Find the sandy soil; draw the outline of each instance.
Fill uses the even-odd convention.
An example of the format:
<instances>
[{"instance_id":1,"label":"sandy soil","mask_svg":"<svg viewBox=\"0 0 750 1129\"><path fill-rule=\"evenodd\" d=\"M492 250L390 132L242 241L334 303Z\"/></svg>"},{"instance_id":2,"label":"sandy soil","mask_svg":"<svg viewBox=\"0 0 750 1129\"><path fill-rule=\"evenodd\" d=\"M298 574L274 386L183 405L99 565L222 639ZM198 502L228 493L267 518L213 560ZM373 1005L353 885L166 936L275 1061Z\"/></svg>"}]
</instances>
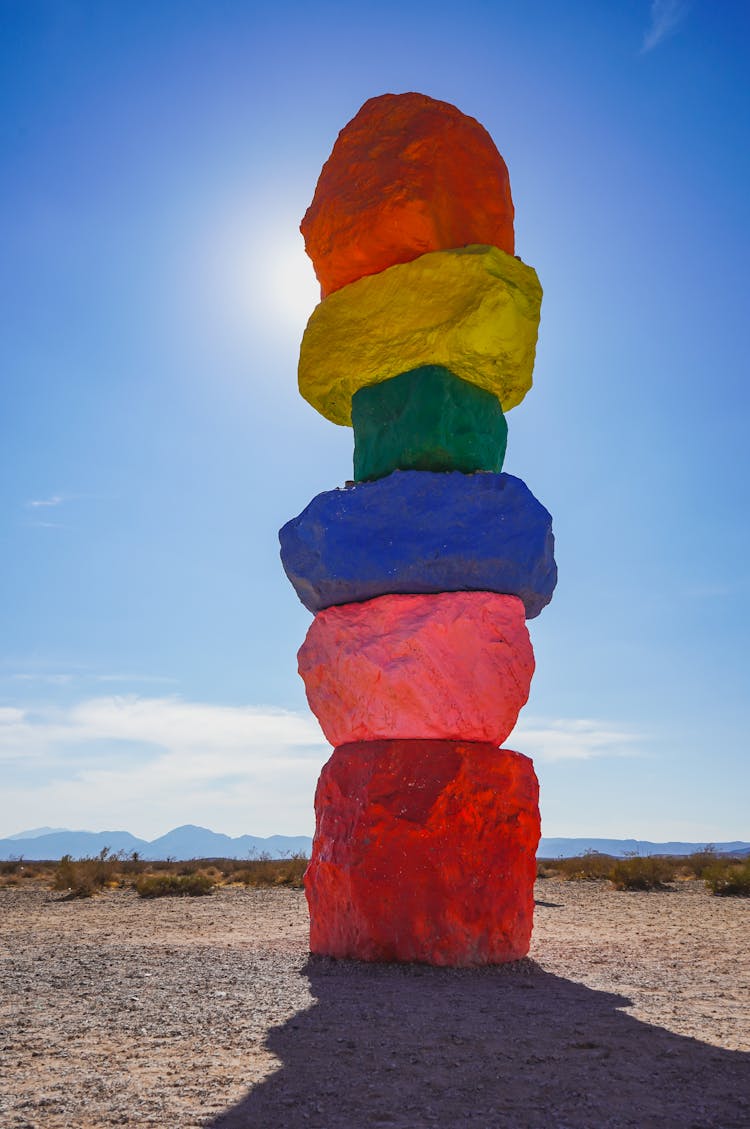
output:
<instances>
[{"instance_id":1,"label":"sandy soil","mask_svg":"<svg viewBox=\"0 0 750 1129\"><path fill-rule=\"evenodd\" d=\"M713 898L696 882L681 883L672 891L647 894L613 892L606 883L567 883L548 878L538 884L536 925L531 959L495 969L443 970L417 966L374 966L309 958L306 947L307 913L300 891L225 889L208 898L143 901L128 891L112 891L87 902L67 902L44 890L0 889L0 1124L6 1129L73 1129L110 1126L319 1129L461 1129L605 1129L610 1126L748 1129L750 1117L750 901Z\"/></svg>"}]
</instances>

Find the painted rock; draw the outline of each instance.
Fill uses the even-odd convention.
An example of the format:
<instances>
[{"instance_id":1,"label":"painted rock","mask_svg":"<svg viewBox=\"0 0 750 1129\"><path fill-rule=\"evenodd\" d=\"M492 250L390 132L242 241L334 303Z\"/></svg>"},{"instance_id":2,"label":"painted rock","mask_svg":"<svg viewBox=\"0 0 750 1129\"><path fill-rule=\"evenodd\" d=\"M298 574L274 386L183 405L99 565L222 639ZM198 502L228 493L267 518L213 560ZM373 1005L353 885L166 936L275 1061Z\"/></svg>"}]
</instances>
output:
<instances>
[{"instance_id":1,"label":"painted rock","mask_svg":"<svg viewBox=\"0 0 750 1129\"><path fill-rule=\"evenodd\" d=\"M397 738L442 739L502 743L510 733L528 696L535 663L520 599L488 592L456 592L431 595L388 595L364 602L328 608L316 616L298 653L299 671L305 684L308 702L330 744L336 746L350 742Z\"/></svg>"},{"instance_id":2,"label":"painted rock","mask_svg":"<svg viewBox=\"0 0 750 1129\"><path fill-rule=\"evenodd\" d=\"M522 599L528 619L536 616L550 600L557 580L551 517L519 478L508 475L397 471L385 478L321 494L280 530L282 564L301 601L313 613L330 606L368 600L390 593L428 593L474 590L513 595Z\"/></svg>"},{"instance_id":3,"label":"painted rock","mask_svg":"<svg viewBox=\"0 0 750 1129\"><path fill-rule=\"evenodd\" d=\"M313 953L370 961L420 961L435 965L466 966L499 963L519 959L528 953L534 905L535 856L540 834L537 781L530 758L490 745L443 741L390 741L352 744L336 749L322 772L316 792L316 832L305 884L310 911L310 948Z\"/></svg>"},{"instance_id":4,"label":"painted rock","mask_svg":"<svg viewBox=\"0 0 750 1129\"><path fill-rule=\"evenodd\" d=\"M500 472L507 444L507 424L499 400L489 392L456 377L448 370L439 366L424 366L360 390L352 397L352 419L354 431L354 478L358 481L383 477L395 470L458 471L469 473L480 471Z\"/></svg>"},{"instance_id":5,"label":"painted rock","mask_svg":"<svg viewBox=\"0 0 750 1129\"><path fill-rule=\"evenodd\" d=\"M514 254L513 209L507 168L485 128L450 104L415 93L383 95L369 100L342 130L321 173L311 205L300 226L324 295L364 276L413 259L426 252L477 243L494 244L510 254Z\"/></svg>"},{"instance_id":6,"label":"painted rock","mask_svg":"<svg viewBox=\"0 0 750 1129\"><path fill-rule=\"evenodd\" d=\"M317 306L309 320L301 344L298 373L300 394L318 411L333 422L344 425L351 424L351 401L355 391L427 364L447 367L454 375L496 395L505 411L520 403L531 386L542 293L535 270L495 247L475 245L459 249L433 252L359 280L329 296Z\"/></svg>"}]
</instances>

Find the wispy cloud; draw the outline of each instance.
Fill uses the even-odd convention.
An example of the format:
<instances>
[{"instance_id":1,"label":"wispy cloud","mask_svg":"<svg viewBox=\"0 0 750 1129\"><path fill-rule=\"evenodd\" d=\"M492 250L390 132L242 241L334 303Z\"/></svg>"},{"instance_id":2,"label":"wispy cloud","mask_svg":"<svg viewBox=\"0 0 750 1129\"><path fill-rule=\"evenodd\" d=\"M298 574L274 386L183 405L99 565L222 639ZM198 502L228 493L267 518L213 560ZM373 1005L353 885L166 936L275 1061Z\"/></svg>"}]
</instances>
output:
<instances>
[{"instance_id":1,"label":"wispy cloud","mask_svg":"<svg viewBox=\"0 0 750 1129\"><path fill-rule=\"evenodd\" d=\"M171 697L152 698L129 695L90 698L66 708L6 709L0 713L0 761L4 766L4 799L18 821L76 825L123 826L141 833L184 822L204 823L239 833L310 832L312 823L312 803L317 776L330 751L311 715L267 707L214 705Z\"/></svg>"},{"instance_id":2,"label":"wispy cloud","mask_svg":"<svg viewBox=\"0 0 750 1129\"><path fill-rule=\"evenodd\" d=\"M22 723L25 715L23 710L15 707L0 707L0 726L5 726L14 725L18 723Z\"/></svg>"},{"instance_id":3,"label":"wispy cloud","mask_svg":"<svg viewBox=\"0 0 750 1129\"><path fill-rule=\"evenodd\" d=\"M747 587L747 581L734 584L724 583L720 581L689 585L683 589L684 596L690 599L700 600L727 597Z\"/></svg>"},{"instance_id":4,"label":"wispy cloud","mask_svg":"<svg viewBox=\"0 0 750 1129\"><path fill-rule=\"evenodd\" d=\"M53 495L48 498L38 499L34 499L27 501L26 505L30 508L35 508L55 507L61 505L66 499L60 495Z\"/></svg>"},{"instance_id":5,"label":"wispy cloud","mask_svg":"<svg viewBox=\"0 0 750 1129\"><path fill-rule=\"evenodd\" d=\"M548 762L569 759L581 760L603 757L638 755L640 743L645 736L600 719L543 719L530 717L521 720L505 744L535 759Z\"/></svg>"},{"instance_id":6,"label":"wispy cloud","mask_svg":"<svg viewBox=\"0 0 750 1129\"><path fill-rule=\"evenodd\" d=\"M65 528L64 523L42 519L41 515L48 509L59 507L70 499L62 495L55 494L45 498L30 499L25 504L26 508L40 514L40 517L33 520L29 520L27 524L31 527L40 528Z\"/></svg>"},{"instance_id":7,"label":"wispy cloud","mask_svg":"<svg viewBox=\"0 0 750 1129\"><path fill-rule=\"evenodd\" d=\"M185 700L176 696L149 697L130 694L90 697L63 708L22 709L9 706L0 710L0 757L5 805L18 823L127 828L146 837L182 822L200 823L235 834L308 833L312 830L313 795L321 767L331 753L313 717L307 713L260 706L226 706ZM519 725L505 744L543 762L637 754L644 736L602 720L529 718Z\"/></svg>"},{"instance_id":8,"label":"wispy cloud","mask_svg":"<svg viewBox=\"0 0 750 1129\"><path fill-rule=\"evenodd\" d=\"M11 675L11 678L15 681L23 682L44 683L52 685L66 685L72 682L76 675L69 673L41 672L19 672Z\"/></svg>"},{"instance_id":9,"label":"wispy cloud","mask_svg":"<svg viewBox=\"0 0 750 1129\"><path fill-rule=\"evenodd\" d=\"M275 708L251 706L233 707L186 701L177 697L148 698L133 694L89 698L66 708L16 709L9 710L18 725L11 730L0 728L0 758L8 760L35 758L44 761L58 758L61 744L65 746L65 760L73 770L76 763L75 749L90 741L125 740L157 746L166 754L174 752L196 757L194 769L203 778L217 768L236 768L235 752L245 756L256 749L268 754L281 747L287 748L325 743L311 716Z\"/></svg>"},{"instance_id":10,"label":"wispy cloud","mask_svg":"<svg viewBox=\"0 0 750 1129\"><path fill-rule=\"evenodd\" d=\"M15 682L44 684L57 686L68 685L75 681L80 683L121 684L128 686L139 684L177 686L180 680L171 676L143 673L108 673L94 674L82 669L72 672L62 672L51 670L23 670L5 674L0 674L0 678L8 678Z\"/></svg>"},{"instance_id":11,"label":"wispy cloud","mask_svg":"<svg viewBox=\"0 0 750 1129\"><path fill-rule=\"evenodd\" d=\"M101 674L93 676L95 681L101 683L130 683L153 684L169 684L173 685L177 684L179 680L173 677L167 676L144 674L132 674L124 673L122 674Z\"/></svg>"},{"instance_id":12,"label":"wispy cloud","mask_svg":"<svg viewBox=\"0 0 750 1129\"><path fill-rule=\"evenodd\" d=\"M676 31L688 12L689 4L686 0L652 0L650 11L650 21L642 42L641 50L642 54L650 52Z\"/></svg>"}]
</instances>

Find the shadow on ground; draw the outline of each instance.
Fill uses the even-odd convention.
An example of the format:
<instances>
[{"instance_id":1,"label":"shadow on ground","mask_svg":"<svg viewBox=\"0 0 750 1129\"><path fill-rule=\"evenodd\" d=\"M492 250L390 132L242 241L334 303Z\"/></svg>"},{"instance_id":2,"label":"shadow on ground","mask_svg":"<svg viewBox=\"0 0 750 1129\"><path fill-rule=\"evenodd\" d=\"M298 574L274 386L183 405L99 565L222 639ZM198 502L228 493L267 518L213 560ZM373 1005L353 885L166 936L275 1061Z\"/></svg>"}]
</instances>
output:
<instances>
[{"instance_id":1,"label":"shadow on ground","mask_svg":"<svg viewBox=\"0 0 750 1129\"><path fill-rule=\"evenodd\" d=\"M268 1034L268 1046L281 1061L280 1070L253 1089L244 1100L212 1122L213 1129L403 1129L479 1127L483 1129L602 1129L623 1126L666 1129L746 1129L750 1124L750 1055L718 1049L634 1019L620 1010L630 1003L624 997L593 990L550 974L529 960L505 967L471 970L452 970L410 965L369 965L312 957L303 971L318 1002Z\"/></svg>"}]
</instances>

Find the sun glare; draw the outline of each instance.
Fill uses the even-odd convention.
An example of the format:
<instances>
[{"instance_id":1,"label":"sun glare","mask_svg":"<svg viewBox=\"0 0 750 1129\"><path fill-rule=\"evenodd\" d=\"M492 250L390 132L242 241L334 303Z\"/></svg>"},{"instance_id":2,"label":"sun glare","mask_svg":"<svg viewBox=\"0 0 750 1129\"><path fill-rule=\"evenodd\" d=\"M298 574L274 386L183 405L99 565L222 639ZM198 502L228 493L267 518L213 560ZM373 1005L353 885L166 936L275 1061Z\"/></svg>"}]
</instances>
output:
<instances>
[{"instance_id":1,"label":"sun glare","mask_svg":"<svg viewBox=\"0 0 750 1129\"><path fill-rule=\"evenodd\" d=\"M312 265L306 255L296 215L258 208L250 215L236 215L206 235L199 252L201 267L195 274L203 317L208 316L221 335L228 336L235 341L282 335L289 335L300 338L309 317L320 299L320 290ZM263 216L262 226L258 221L258 214Z\"/></svg>"}]
</instances>

